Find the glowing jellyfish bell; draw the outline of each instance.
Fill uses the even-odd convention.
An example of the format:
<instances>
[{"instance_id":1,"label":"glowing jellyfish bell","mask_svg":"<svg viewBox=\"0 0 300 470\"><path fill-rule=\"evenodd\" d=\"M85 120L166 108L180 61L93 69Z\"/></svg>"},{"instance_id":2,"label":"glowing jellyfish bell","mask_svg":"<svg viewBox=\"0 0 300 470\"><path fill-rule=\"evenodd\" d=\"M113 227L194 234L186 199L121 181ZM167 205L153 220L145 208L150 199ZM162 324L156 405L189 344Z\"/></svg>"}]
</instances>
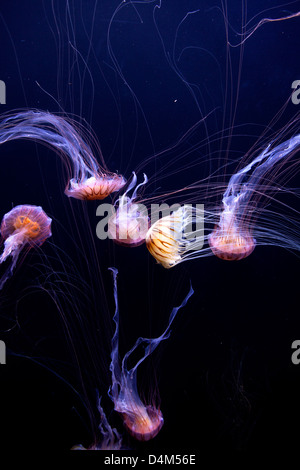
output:
<instances>
[{"instance_id":1,"label":"glowing jellyfish bell","mask_svg":"<svg viewBox=\"0 0 300 470\"><path fill-rule=\"evenodd\" d=\"M164 422L161 410L153 405L145 405L140 399L137 388L137 370L139 365L154 351L161 341L169 338L171 325L178 311L184 307L194 292L192 287L180 306L173 309L170 316L168 325L162 335L156 338L150 339L139 337L135 344L125 355L120 365L119 360L119 312L117 290L117 278L118 270L114 268L109 268L113 272L114 280L114 295L116 308L114 317L113 317L116 327L112 342L112 348L110 369L112 374L112 385L109 391L109 395L113 402L115 410L122 415L124 424L129 433L136 439L142 441L147 441L155 437L159 432L162 427ZM127 365L128 360L132 354L140 345L144 345L145 349L144 354L130 370Z\"/></svg>"},{"instance_id":2,"label":"glowing jellyfish bell","mask_svg":"<svg viewBox=\"0 0 300 470\"><path fill-rule=\"evenodd\" d=\"M100 200L104 199L114 192L118 191L124 186L125 182L124 178L120 175L114 174L108 175L102 174L104 175L93 176L89 177L78 182L75 180L71 179L69 183L69 187L65 190L65 194L70 197L82 200Z\"/></svg>"},{"instance_id":3,"label":"glowing jellyfish bell","mask_svg":"<svg viewBox=\"0 0 300 470\"><path fill-rule=\"evenodd\" d=\"M200 257L201 255L204 241L202 230L193 231L192 226L201 227L203 222L203 210L189 205L185 205L173 211L170 215L163 217L152 224L146 235L146 245L149 251L159 264L161 264L164 268L169 269L184 261Z\"/></svg>"},{"instance_id":4,"label":"glowing jellyfish bell","mask_svg":"<svg viewBox=\"0 0 300 470\"><path fill-rule=\"evenodd\" d=\"M243 223L238 221L233 209L227 206L221 214L219 223L208 237L208 239L212 252L218 257L225 260L239 260L248 257L253 251L256 245L256 241L250 232L250 228L248 227L246 221Z\"/></svg>"},{"instance_id":5,"label":"glowing jellyfish bell","mask_svg":"<svg viewBox=\"0 0 300 470\"><path fill-rule=\"evenodd\" d=\"M115 243L125 246L134 247L143 244L149 227L149 221L147 209L144 205L134 202L137 197L137 193L139 188L147 183L148 179L144 173L144 181L136 186L137 180L137 175L133 172L133 178L128 188L124 194L120 196L115 205L117 208L108 220L108 233L110 238L114 240ZM129 195L130 190L136 187L131 197Z\"/></svg>"},{"instance_id":6,"label":"glowing jellyfish bell","mask_svg":"<svg viewBox=\"0 0 300 470\"><path fill-rule=\"evenodd\" d=\"M70 173L70 178L65 191L66 196L82 200L102 200L112 193L119 190L125 185L126 181L122 176L104 169L100 165L94 156L91 148L86 142L81 135L85 132L83 128L75 128L75 124L60 116L54 115L50 113L37 110L30 110L2 116L0 124L0 144L11 140L20 139L27 139L41 142L53 147L63 159ZM105 165L100 148L97 144L98 153L104 167Z\"/></svg>"},{"instance_id":7,"label":"glowing jellyfish bell","mask_svg":"<svg viewBox=\"0 0 300 470\"><path fill-rule=\"evenodd\" d=\"M6 281L12 274L21 250L25 247L31 248L41 246L44 242L44 241L52 235L51 230L51 224L52 220L48 217L41 207L30 205L18 205L3 217L0 229L2 237L4 240L4 250L0 257L0 264L4 262L9 256L13 259L7 271L0 280L0 290Z\"/></svg>"}]
</instances>

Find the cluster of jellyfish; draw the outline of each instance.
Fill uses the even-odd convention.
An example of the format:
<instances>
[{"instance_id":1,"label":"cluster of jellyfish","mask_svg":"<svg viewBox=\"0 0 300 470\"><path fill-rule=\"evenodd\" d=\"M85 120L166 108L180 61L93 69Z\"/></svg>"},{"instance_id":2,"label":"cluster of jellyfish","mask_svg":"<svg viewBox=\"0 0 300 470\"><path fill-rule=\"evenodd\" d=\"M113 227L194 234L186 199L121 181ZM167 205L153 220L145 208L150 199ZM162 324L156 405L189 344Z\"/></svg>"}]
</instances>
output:
<instances>
[{"instance_id":1,"label":"cluster of jellyfish","mask_svg":"<svg viewBox=\"0 0 300 470\"><path fill-rule=\"evenodd\" d=\"M214 255L223 260L234 261L248 257L258 244L270 244L292 249L299 249L298 241L287 235L278 233L275 227L259 225L257 221L257 199L264 196L264 190L271 189L265 183L276 166L291 159L300 148L300 135L295 135L289 139L276 145L272 142L250 161L235 172L230 178L218 206L205 211L204 219L211 228L201 239L193 234L191 227L203 220L203 211L190 205L183 205L153 222L146 211L141 210L140 190L148 181L145 173L143 182L137 184L138 178L134 171L128 182L122 175L108 171L101 153L96 157L84 138L83 130L63 117L36 110L29 110L3 116L0 125L0 144L16 139L30 139L51 146L62 159L69 173L69 178L65 191L66 196L82 200L102 200L115 192L121 192L114 205L115 210L108 220L108 236L120 245L131 248L144 244L157 263L167 269L173 268L180 263L205 256ZM179 310L184 307L193 293L192 286L180 306L173 308L167 326L158 338L139 337L133 347L119 360L119 314L117 287L117 268L111 268L114 284L115 312L113 318L115 329L111 345L111 386L108 393L128 432L138 440L145 441L153 438L159 433L164 421L160 408L144 403L139 396L137 386L137 368L156 348L161 342L169 337L172 323ZM0 280L0 290L13 272L21 252L40 246L51 236L51 220L41 207L20 204L4 215L0 228L3 247L0 264L7 262L5 271ZM99 399L98 405L101 421L99 428L103 438L101 442L88 449L121 449L122 439L116 429L112 429L105 415ZM141 343L144 347L144 354L132 368L128 369L128 359ZM86 449L79 444L72 449Z\"/></svg>"}]
</instances>

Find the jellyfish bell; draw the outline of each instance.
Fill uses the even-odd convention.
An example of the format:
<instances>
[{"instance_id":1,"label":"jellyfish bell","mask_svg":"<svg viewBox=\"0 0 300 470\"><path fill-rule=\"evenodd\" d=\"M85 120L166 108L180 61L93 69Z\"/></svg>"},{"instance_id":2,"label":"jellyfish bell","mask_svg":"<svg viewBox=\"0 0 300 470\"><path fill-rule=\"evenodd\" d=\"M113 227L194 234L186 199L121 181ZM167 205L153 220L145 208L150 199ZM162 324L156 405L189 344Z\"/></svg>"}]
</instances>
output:
<instances>
[{"instance_id":1,"label":"jellyfish bell","mask_svg":"<svg viewBox=\"0 0 300 470\"><path fill-rule=\"evenodd\" d=\"M13 259L7 271L0 280L0 289L2 288L7 279L11 276L21 251L25 246L32 247L36 247L42 245L46 239L52 235L51 230L51 223L52 221L46 214L40 206L26 205L19 205L12 209L9 213L5 214L1 223L0 231L3 239L4 239L4 250L0 257L0 264L4 262L9 256Z\"/></svg>"},{"instance_id":2,"label":"jellyfish bell","mask_svg":"<svg viewBox=\"0 0 300 470\"><path fill-rule=\"evenodd\" d=\"M161 429L163 425L164 421L162 413L159 408L154 407L149 405L140 407L134 406L130 413L126 409L126 414L123 415L124 424L127 430L131 436L140 441L147 441L153 438L158 434Z\"/></svg>"},{"instance_id":3,"label":"jellyfish bell","mask_svg":"<svg viewBox=\"0 0 300 470\"><path fill-rule=\"evenodd\" d=\"M183 212L180 210L176 213L174 213L169 216L164 217L151 226L146 236L146 244L147 248L151 254L156 260L157 262L167 269L171 268L181 261L179 238L182 232L181 227L177 225L180 221Z\"/></svg>"},{"instance_id":4,"label":"jellyfish bell","mask_svg":"<svg viewBox=\"0 0 300 470\"><path fill-rule=\"evenodd\" d=\"M144 205L134 202L137 197L137 192L140 187L145 185L148 180L146 175L144 173L144 181L136 186L137 178L136 174L133 171L133 178L128 188L124 194L120 196L116 203L117 208L108 220L108 232L109 238L113 239L115 243L123 246L134 247L138 246L144 243L149 226L149 219L147 209ZM135 189L131 197L128 194L135 186Z\"/></svg>"},{"instance_id":5,"label":"jellyfish bell","mask_svg":"<svg viewBox=\"0 0 300 470\"><path fill-rule=\"evenodd\" d=\"M81 181L77 182L74 178L69 181L69 186L66 188L65 193L68 197L72 197L81 200L100 200L104 199L110 195L111 193L119 191L125 185L126 181L121 175L116 174L93 176L86 178Z\"/></svg>"},{"instance_id":6,"label":"jellyfish bell","mask_svg":"<svg viewBox=\"0 0 300 470\"><path fill-rule=\"evenodd\" d=\"M225 231L217 226L214 231L210 234L208 238L211 249L213 254L221 259L230 261L233 260L240 260L245 258L249 256L253 251L256 245L256 241L253 237L246 233L234 231Z\"/></svg>"},{"instance_id":7,"label":"jellyfish bell","mask_svg":"<svg viewBox=\"0 0 300 470\"><path fill-rule=\"evenodd\" d=\"M147 248L156 261L165 268L169 269L186 260L199 257L202 249L204 240L200 233L192 233L191 228L192 224L201 225L203 220L203 211L189 205L185 205L172 212L169 216L163 217L155 222L148 231L146 237L146 244Z\"/></svg>"},{"instance_id":8,"label":"jellyfish bell","mask_svg":"<svg viewBox=\"0 0 300 470\"><path fill-rule=\"evenodd\" d=\"M214 255L224 260L240 260L249 256L253 251L256 245L256 241L250 233L249 228L245 222L245 229L241 228L240 224L236 222L233 214L228 211L224 211L221 215L219 224L215 226L213 232L209 234L208 241L211 249Z\"/></svg>"},{"instance_id":9,"label":"jellyfish bell","mask_svg":"<svg viewBox=\"0 0 300 470\"><path fill-rule=\"evenodd\" d=\"M25 243L38 246L42 244L46 239L52 235L51 230L51 225L52 219L49 218L40 206L26 205L18 205L12 209L9 213L5 214L2 220L0 230L2 236L8 244L9 237L14 237L19 240L23 239Z\"/></svg>"},{"instance_id":10,"label":"jellyfish bell","mask_svg":"<svg viewBox=\"0 0 300 470\"><path fill-rule=\"evenodd\" d=\"M153 405L147 405L143 403L138 394L136 382L136 373L131 377L129 372L126 368L127 356L126 354L125 363L125 368L122 372L123 376L121 377L120 388L119 392L116 395L115 382L109 392L109 394L113 400L115 409L122 417L124 426L131 436L140 441L148 441L155 437L161 429L164 423L163 415L160 409ZM113 376L113 383L115 379ZM150 351L146 354L149 355Z\"/></svg>"},{"instance_id":11,"label":"jellyfish bell","mask_svg":"<svg viewBox=\"0 0 300 470\"><path fill-rule=\"evenodd\" d=\"M127 197L122 196L117 210L110 218L108 222L108 233L110 238L116 243L123 246L134 247L138 246L144 243L149 225L148 215L141 209L139 204L132 203Z\"/></svg>"}]
</instances>

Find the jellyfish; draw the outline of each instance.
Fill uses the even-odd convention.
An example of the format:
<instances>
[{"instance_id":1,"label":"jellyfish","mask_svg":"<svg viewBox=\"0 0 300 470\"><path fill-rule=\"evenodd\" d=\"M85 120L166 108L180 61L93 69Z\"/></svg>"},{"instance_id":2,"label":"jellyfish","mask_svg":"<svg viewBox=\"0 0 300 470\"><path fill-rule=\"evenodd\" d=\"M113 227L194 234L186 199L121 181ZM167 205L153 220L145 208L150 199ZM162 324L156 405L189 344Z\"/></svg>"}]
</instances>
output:
<instances>
[{"instance_id":1,"label":"jellyfish","mask_svg":"<svg viewBox=\"0 0 300 470\"><path fill-rule=\"evenodd\" d=\"M149 221L147 209L144 205L134 202L137 197L137 193L139 188L147 183L148 179L144 173L144 181L136 186L137 177L134 171L133 173L133 178L128 188L124 194L120 196L115 205L117 208L108 220L108 235L116 243L125 246L135 247L144 243L149 226ZM135 187L134 191L131 197L128 196L129 192Z\"/></svg>"},{"instance_id":2,"label":"jellyfish","mask_svg":"<svg viewBox=\"0 0 300 470\"><path fill-rule=\"evenodd\" d=\"M152 256L156 259L157 263L161 264L164 268L169 269L184 261L199 257L204 244L203 233L199 228L203 222L203 209L186 204L180 207L169 215L161 218L152 224L146 235L146 246ZM199 229L194 232L192 229L193 223Z\"/></svg>"},{"instance_id":3,"label":"jellyfish","mask_svg":"<svg viewBox=\"0 0 300 470\"><path fill-rule=\"evenodd\" d=\"M147 441L155 437L159 432L163 425L164 421L161 410L153 405L145 405L140 399L137 388L137 370L139 366L157 347L162 341L168 339L170 335L170 327L179 310L184 307L194 292L191 286L187 295L179 307L174 307L170 315L168 326L159 337L150 339L139 337L134 345L124 356L120 366L119 359L119 313L117 289L117 278L118 270L115 268L110 268L113 274L114 284L115 313L113 318L116 326L112 341L112 348L110 370L112 374L112 384L109 390L109 395L114 404L114 409L122 415L125 427L134 438L141 441ZM144 354L130 370L127 367L128 360L132 354L142 344L145 348Z\"/></svg>"},{"instance_id":4,"label":"jellyfish","mask_svg":"<svg viewBox=\"0 0 300 470\"><path fill-rule=\"evenodd\" d=\"M276 164L282 160L286 160L292 156L298 151L300 143L300 135L296 135L273 148L271 143L255 158L247 165L237 172L231 177L223 197L222 203L223 207L220 216L219 221L216 225L212 233L207 237L212 251L217 257L227 260L239 260L247 257L252 253L257 243L257 241L253 234L253 226L251 219L255 210L251 205L255 195L261 196L267 189L262 185L262 181L266 174L271 171ZM263 229L257 231L260 243L279 243L283 246L291 247L291 241L280 238L278 233L269 227L264 234Z\"/></svg>"},{"instance_id":5,"label":"jellyfish","mask_svg":"<svg viewBox=\"0 0 300 470\"><path fill-rule=\"evenodd\" d=\"M82 200L101 200L105 198L115 191L119 191L125 185L125 179L120 175L108 171L101 168L94 156L91 147L87 144L73 125L61 116L54 115L50 113L37 110L29 110L12 114L4 115L0 124L0 144L11 140L20 139L30 139L42 142L53 147L65 160L66 165L71 171L71 177L65 190L67 196ZM99 150L100 156L103 160L100 149ZM68 156L69 162L64 158ZM85 129L81 129L83 133Z\"/></svg>"},{"instance_id":6,"label":"jellyfish","mask_svg":"<svg viewBox=\"0 0 300 470\"><path fill-rule=\"evenodd\" d=\"M0 265L9 257L13 258L7 270L0 279L0 290L7 280L12 274L17 262L20 253L24 247L31 248L41 246L47 238L51 237L51 223L52 221L46 214L40 206L26 205L19 205L3 216L0 229L2 237L4 240L4 249L0 257Z\"/></svg>"}]
</instances>

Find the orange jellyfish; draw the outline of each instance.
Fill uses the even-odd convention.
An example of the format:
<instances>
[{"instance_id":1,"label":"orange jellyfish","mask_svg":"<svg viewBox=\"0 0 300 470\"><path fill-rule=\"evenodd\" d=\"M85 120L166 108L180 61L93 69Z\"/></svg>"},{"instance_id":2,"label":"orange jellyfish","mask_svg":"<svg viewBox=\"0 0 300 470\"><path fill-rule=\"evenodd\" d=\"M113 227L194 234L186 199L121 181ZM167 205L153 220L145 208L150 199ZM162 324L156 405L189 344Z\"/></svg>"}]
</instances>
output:
<instances>
[{"instance_id":1,"label":"orange jellyfish","mask_svg":"<svg viewBox=\"0 0 300 470\"><path fill-rule=\"evenodd\" d=\"M104 174L96 177L92 176L79 182L74 181L76 180L71 179L69 183L69 188L65 189L65 194L70 197L82 200L101 200L106 198L112 193L120 190L124 186L125 182L124 178L120 175L115 174L107 175Z\"/></svg>"},{"instance_id":2,"label":"orange jellyfish","mask_svg":"<svg viewBox=\"0 0 300 470\"><path fill-rule=\"evenodd\" d=\"M70 173L70 178L67 186L65 190L65 194L70 197L83 200L101 200L105 198L113 192L118 191L125 185L126 181L122 176L115 173L110 172L104 168L105 164L99 146L94 142L97 146L97 150L103 165L102 169L93 154L92 148L88 145L75 127L75 123L71 123L62 117L54 115L50 113L37 110L29 110L13 114L4 115L0 125L0 144L11 140L20 139L29 139L41 142L54 148L63 159ZM84 133L84 129L80 127L81 133Z\"/></svg>"},{"instance_id":3,"label":"orange jellyfish","mask_svg":"<svg viewBox=\"0 0 300 470\"><path fill-rule=\"evenodd\" d=\"M184 205L171 213L171 215L163 217L152 224L146 235L146 245L149 251L159 264L161 264L164 268L169 269L184 261L199 257L204 244L203 231L203 210L198 207L193 207L189 205ZM197 228L194 232L192 229L193 225Z\"/></svg>"},{"instance_id":4,"label":"orange jellyfish","mask_svg":"<svg viewBox=\"0 0 300 470\"><path fill-rule=\"evenodd\" d=\"M112 385L109 390L109 395L113 402L115 410L121 414L125 426L129 433L136 439L142 441L147 441L155 437L159 432L163 425L164 421L162 413L160 409L153 405L145 405L140 398L137 389L137 371L138 367L156 348L163 340L169 338L171 325L179 310L184 307L194 292L191 286L187 295L179 307L173 308L169 318L169 322L167 327L160 337L150 339L139 337L134 345L124 356L120 365L119 360L119 312L117 290L117 278L118 270L115 268L109 268L113 272L114 280L114 296L116 308L115 313L113 318L116 326L114 335L112 339L112 348L110 369L112 374ZM127 365L130 357L141 344L145 346L144 354L130 370Z\"/></svg>"},{"instance_id":5,"label":"orange jellyfish","mask_svg":"<svg viewBox=\"0 0 300 470\"><path fill-rule=\"evenodd\" d=\"M4 241L4 250L0 257L0 264L4 262L8 257L12 258L11 264L0 280L0 290L7 280L12 274L21 250L25 247L31 248L41 246L44 242L44 241L52 235L51 230L51 224L52 220L48 217L41 207L30 205L18 205L3 217L0 229L1 234Z\"/></svg>"}]
</instances>

